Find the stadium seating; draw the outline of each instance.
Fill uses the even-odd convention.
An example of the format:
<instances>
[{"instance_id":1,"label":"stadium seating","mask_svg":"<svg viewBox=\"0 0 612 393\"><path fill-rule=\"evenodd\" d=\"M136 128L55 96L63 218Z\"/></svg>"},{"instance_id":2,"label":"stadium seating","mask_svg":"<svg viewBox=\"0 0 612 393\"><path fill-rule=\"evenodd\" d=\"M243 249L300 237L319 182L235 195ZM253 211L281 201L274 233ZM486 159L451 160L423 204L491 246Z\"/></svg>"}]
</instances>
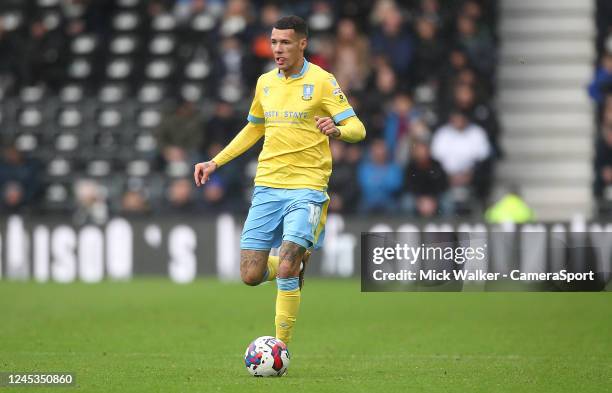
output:
<instances>
[{"instance_id":1,"label":"stadium seating","mask_svg":"<svg viewBox=\"0 0 612 393\"><path fill-rule=\"evenodd\" d=\"M122 192L131 189L147 189L149 198L163 198L163 189L167 179L189 175L192 159L204 159L207 155L208 142L186 161L161 164L156 130L177 100L188 100L196 103L206 121L212 116L216 102L222 100L233 104L239 118L243 119L250 102L250 92L259 73L267 69L269 61L254 54L251 45L256 35L270 28L258 20L257 2L247 3L250 14L257 17L248 19L228 15L216 3L185 19L171 1L120 0L67 5L62 0L39 0L27 1L5 0L0 7L0 18L4 34L0 36L0 52L19 49L20 44L57 58L52 61L28 52L23 62L13 62L8 69L0 69L0 134L27 157L41 161L45 169L43 193L35 209L64 212L71 209L74 199L72 183L81 178L93 178L108 186L108 179L115 179L108 204L119 210ZM336 22L349 15L356 20L366 40L379 31L379 26L370 22L367 15L375 11L379 4L359 5L354 8L363 13L356 17L346 12L350 7L335 6L333 15L307 19L313 25L310 56L314 62L325 63L324 40L334 36L327 20ZM409 73L396 75L397 85L410 90L427 126L433 130L446 119L440 109L442 75L415 84ZM445 40L446 55L450 51L456 15L461 12L460 7L443 5L437 22ZM377 112L369 113L364 107L363 118L371 138L381 137L383 127L377 119L383 117L384 108L379 102ZM476 2L482 5L482 23L490 32L495 30L495 7L487 2ZM401 9L407 30L412 32L412 21L424 12L415 4ZM236 38L241 46L242 59L233 58L233 52L224 52L222 47L229 38ZM40 42L32 38L31 27L40 21L46 31ZM351 95L367 105L366 90L354 89ZM297 2L296 11L309 10L308 2ZM46 73L38 74L40 65L54 64ZM480 76L491 86L492 76ZM235 70L226 65L238 62ZM252 178L247 178L244 185L246 189ZM231 135L239 129L225 130ZM377 78L371 69L370 80ZM151 200L152 207L161 202Z\"/></svg>"}]
</instances>

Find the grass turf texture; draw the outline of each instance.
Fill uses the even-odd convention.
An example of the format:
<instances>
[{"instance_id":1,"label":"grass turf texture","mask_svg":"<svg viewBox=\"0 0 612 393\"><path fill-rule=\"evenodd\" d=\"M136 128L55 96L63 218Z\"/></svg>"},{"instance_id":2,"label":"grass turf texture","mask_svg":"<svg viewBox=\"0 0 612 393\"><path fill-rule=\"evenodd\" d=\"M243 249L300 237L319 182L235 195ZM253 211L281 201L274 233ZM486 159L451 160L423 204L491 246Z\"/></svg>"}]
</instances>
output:
<instances>
[{"instance_id":1,"label":"grass turf texture","mask_svg":"<svg viewBox=\"0 0 612 393\"><path fill-rule=\"evenodd\" d=\"M140 279L130 283L74 284L68 285L0 282L0 371L71 371L77 373L77 388L51 388L52 392L196 392L403 392L608 392L612 382L612 294L605 293L360 293L358 281L307 280L294 341L289 347L293 359L287 376L280 378L252 378L243 367L243 353L249 342L257 336L273 334L274 285L264 285L256 288L205 280L182 286L158 279ZM32 388L10 388L16 391Z\"/></svg>"}]
</instances>

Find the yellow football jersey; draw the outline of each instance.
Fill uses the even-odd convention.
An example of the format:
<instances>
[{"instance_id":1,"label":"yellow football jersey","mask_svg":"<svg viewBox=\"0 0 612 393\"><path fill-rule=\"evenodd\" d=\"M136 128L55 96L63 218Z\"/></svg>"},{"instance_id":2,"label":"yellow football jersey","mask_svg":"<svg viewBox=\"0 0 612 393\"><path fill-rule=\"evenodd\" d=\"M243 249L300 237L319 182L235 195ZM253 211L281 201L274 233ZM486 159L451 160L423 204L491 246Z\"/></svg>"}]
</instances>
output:
<instances>
[{"instance_id":1,"label":"yellow football jersey","mask_svg":"<svg viewBox=\"0 0 612 393\"><path fill-rule=\"evenodd\" d=\"M315 116L324 117L332 117L337 124L343 120L356 115L332 74L305 60L301 72L288 78L276 69L262 75L258 79L254 98L249 111L248 120L253 124L265 124L265 137L263 149L259 156L259 163L255 180L255 185L291 189L306 188L324 191L327 187L332 168L332 159L329 147L329 138L320 132L316 126Z\"/></svg>"}]
</instances>

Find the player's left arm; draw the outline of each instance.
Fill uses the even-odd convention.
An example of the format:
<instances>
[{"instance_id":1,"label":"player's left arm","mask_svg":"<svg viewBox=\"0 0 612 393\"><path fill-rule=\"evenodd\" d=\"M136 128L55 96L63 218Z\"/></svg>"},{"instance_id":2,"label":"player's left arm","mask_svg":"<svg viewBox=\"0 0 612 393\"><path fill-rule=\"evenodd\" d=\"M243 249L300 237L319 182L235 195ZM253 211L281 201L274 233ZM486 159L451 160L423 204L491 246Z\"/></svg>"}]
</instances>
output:
<instances>
[{"instance_id":1,"label":"player's left arm","mask_svg":"<svg viewBox=\"0 0 612 393\"><path fill-rule=\"evenodd\" d=\"M355 143L364 139L366 135L366 131L364 126L357 116L338 84L333 75L329 74L329 78L322 82L322 109L332 116L315 116L316 126L325 135L351 143Z\"/></svg>"},{"instance_id":2,"label":"player's left arm","mask_svg":"<svg viewBox=\"0 0 612 393\"><path fill-rule=\"evenodd\" d=\"M365 138L366 134L365 127L356 115L342 120L337 125L331 117L320 117L314 116L317 123L317 127L323 134L346 142L353 143L359 142Z\"/></svg>"}]
</instances>

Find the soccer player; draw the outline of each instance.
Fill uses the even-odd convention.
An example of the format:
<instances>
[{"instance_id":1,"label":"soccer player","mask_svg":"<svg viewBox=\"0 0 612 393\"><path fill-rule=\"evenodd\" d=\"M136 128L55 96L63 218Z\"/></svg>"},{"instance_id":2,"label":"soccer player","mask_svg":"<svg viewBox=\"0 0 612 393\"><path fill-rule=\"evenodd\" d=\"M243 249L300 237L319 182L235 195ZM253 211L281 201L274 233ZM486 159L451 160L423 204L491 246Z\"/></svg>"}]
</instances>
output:
<instances>
[{"instance_id":1,"label":"soccer player","mask_svg":"<svg viewBox=\"0 0 612 393\"><path fill-rule=\"evenodd\" d=\"M292 332L299 309L304 270L311 248L319 248L323 239L329 197L326 192L332 168L332 159L329 147L329 137L349 142L357 142L365 138L365 129L332 75L304 58L304 51L307 45L308 28L304 20L296 16L287 16L278 20L271 33L271 44L277 68L260 76L256 84L255 95L247 118L248 123L224 149L210 161L196 164L194 172L196 186L205 184L213 172L244 152L264 136L263 148L259 156L252 203L242 232L240 270L242 280L249 286L276 279L277 284L276 315L275 319L276 337L287 343L291 341ZM269 256L270 249L280 247L279 256Z\"/></svg>"}]
</instances>

